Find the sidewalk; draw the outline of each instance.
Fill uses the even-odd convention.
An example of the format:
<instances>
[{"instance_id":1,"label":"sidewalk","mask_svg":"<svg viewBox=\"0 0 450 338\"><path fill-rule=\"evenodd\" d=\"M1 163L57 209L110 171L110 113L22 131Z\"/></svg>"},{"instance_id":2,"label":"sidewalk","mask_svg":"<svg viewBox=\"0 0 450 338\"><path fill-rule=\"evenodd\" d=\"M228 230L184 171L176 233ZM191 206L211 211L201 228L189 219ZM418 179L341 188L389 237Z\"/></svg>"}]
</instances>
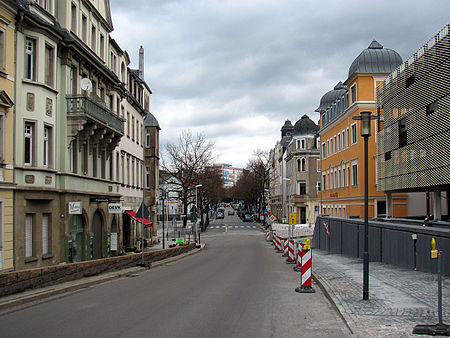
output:
<instances>
[{"instance_id":1,"label":"sidewalk","mask_svg":"<svg viewBox=\"0 0 450 338\"><path fill-rule=\"evenodd\" d=\"M335 305L355 335L359 337L418 337L412 334L413 328L418 324L438 324L437 289L437 275L404 269L372 261L369 266L369 301L362 301L362 260L329 253L319 250L313 250L312 263L313 278L320 286ZM442 275L443 323L450 325L450 278Z\"/></svg>"}]
</instances>

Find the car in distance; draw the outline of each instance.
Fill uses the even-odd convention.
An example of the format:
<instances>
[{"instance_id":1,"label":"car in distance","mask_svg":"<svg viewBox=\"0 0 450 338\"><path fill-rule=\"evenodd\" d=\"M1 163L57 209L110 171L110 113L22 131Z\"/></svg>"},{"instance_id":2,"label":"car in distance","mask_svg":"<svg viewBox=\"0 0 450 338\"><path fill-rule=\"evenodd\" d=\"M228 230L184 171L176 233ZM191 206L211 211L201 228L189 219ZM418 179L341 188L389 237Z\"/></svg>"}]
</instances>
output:
<instances>
[{"instance_id":1,"label":"car in distance","mask_svg":"<svg viewBox=\"0 0 450 338\"><path fill-rule=\"evenodd\" d=\"M228 210L228 215L234 215L234 210L230 209L232 210Z\"/></svg>"},{"instance_id":2,"label":"car in distance","mask_svg":"<svg viewBox=\"0 0 450 338\"><path fill-rule=\"evenodd\" d=\"M217 211L216 215L216 219L224 219L224 213L221 211Z\"/></svg>"},{"instance_id":3,"label":"car in distance","mask_svg":"<svg viewBox=\"0 0 450 338\"><path fill-rule=\"evenodd\" d=\"M245 213L242 220L244 222L250 222L252 221L252 217L249 213Z\"/></svg>"}]
</instances>

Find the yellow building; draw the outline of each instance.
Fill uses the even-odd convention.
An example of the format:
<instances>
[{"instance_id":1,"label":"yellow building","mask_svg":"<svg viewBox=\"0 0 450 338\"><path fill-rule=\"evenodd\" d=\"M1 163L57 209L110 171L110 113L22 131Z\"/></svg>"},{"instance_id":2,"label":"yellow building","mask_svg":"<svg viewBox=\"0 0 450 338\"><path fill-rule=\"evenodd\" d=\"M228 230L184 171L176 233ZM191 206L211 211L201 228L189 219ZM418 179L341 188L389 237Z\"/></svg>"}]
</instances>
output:
<instances>
[{"instance_id":1,"label":"yellow building","mask_svg":"<svg viewBox=\"0 0 450 338\"><path fill-rule=\"evenodd\" d=\"M3 0L0 4L0 271L5 271L14 270L13 249L14 251L13 232L13 196L14 192L13 169L13 156L14 152L13 145L14 116L13 112L14 88L14 62L15 20L17 9L13 2Z\"/></svg>"},{"instance_id":2,"label":"yellow building","mask_svg":"<svg viewBox=\"0 0 450 338\"><path fill-rule=\"evenodd\" d=\"M352 119L360 115L361 111L371 111L373 115L377 115L377 111L375 94L377 85L402 63L400 55L393 50L385 48L374 40L367 49L363 50L350 66L347 80L343 83L339 82L334 89L323 96L317 110L320 114L321 172L322 176L320 198L322 214L338 217L364 217L364 142L360 134L360 121ZM406 216L407 206L406 194L393 195L392 211L386 202L386 195L381 191L377 191L376 180L376 152L377 132L382 122L374 120L371 126L371 136L368 143L369 211L369 217L388 216L401 217Z\"/></svg>"}]
</instances>

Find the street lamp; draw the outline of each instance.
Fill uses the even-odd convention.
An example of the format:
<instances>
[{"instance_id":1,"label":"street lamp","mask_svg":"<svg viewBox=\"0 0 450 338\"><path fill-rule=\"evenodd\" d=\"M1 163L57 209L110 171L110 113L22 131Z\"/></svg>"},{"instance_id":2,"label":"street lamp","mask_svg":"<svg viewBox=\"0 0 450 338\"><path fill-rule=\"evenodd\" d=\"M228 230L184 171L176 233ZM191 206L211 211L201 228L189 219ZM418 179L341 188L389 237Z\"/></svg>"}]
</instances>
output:
<instances>
[{"instance_id":1,"label":"street lamp","mask_svg":"<svg viewBox=\"0 0 450 338\"><path fill-rule=\"evenodd\" d=\"M286 207L284 207L284 211L283 211L285 219L286 217L288 221L288 233L289 241L291 238L291 228L289 220L289 212L286 212ZM291 189L289 189L288 198L288 208L290 207L290 203ZM290 178L283 178L283 181L290 181ZM285 205L285 198L283 195L283 205ZM288 190L287 188L286 186L286 190Z\"/></svg>"},{"instance_id":2,"label":"street lamp","mask_svg":"<svg viewBox=\"0 0 450 338\"><path fill-rule=\"evenodd\" d=\"M199 184L195 186L195 203L196 208L195 210L197 215L198 206L197 195L197 188L202 187L202 184ZM195 223L195 241L197 244L197 218L196 216Z\"/></svg>"},{"instance_id":3,"label":"street lamp","mask_svg":"<svg viewBox=\"0 0 450 338\"><path fill-rule=\"evenodd\" d=\"M360 129L361 127L361 135L364 139L364 207L364 242L363 265L363 300L369 300L369 254L368 227L368 140L371 135L371 120L379 118L378 116L371 116L372 112L370 111L362 111L359 116L352 117L355 120L360 120L361 122Z\"/></svg>"},{"instance_id":4,"label":"street lamp","mask_svg":"<svg viewBox=\"0 0 450 338\"><path fill-rule=\"evenodd\" d=\"M165 233L164 235L165 229L165 201L167 198L166 194L167 194L166 190L162 189L161 190L162 208L162 217L163 235L163 249L165 249Z\"/></svg>"}]
</instances>

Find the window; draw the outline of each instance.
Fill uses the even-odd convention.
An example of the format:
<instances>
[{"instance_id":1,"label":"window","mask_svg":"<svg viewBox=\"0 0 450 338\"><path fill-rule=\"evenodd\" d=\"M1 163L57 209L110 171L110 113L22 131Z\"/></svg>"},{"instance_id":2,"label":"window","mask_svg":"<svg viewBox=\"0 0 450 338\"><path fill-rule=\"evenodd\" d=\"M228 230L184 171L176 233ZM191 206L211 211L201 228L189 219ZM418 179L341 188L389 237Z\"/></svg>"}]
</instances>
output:
<instances>
[{"instance_id":1,"label":"window","mask_svg":"<svg viewBox=\"0 0 450 338\"><path fill-rule=\"evenodd\" d=\"M95 53L96 51L96 44L97 40L96 31L96 27L93 25L92 24L91 31L91 48Z\"/></svg>"},{"instance_id":2,"label":"window","mask_svg":"<svg viewBox=\"0 0 450 338\"><path fill-rule=\"evenodd\" d=\"M150 176L151 178L150 171L150 167L145 167L145 187L146 189L150 189Z\"/></svg>"},{"instance_id":3,"label":"window","mask_svg":"<svg viewBox=\"0 0 450 338\"><path fill-rule=\"evenodd\" d=\"M130 114L131 113L127 112L127 123L126 121L127 125L127 137L130 137Z\"/></svg>"},{"instance_id":4,"label":"window","mask_svg":"<svg viewBox=\"0 0 450 338\"><path fill-rule=\"evenodd\" d=\"M146 145L145 143L146 148L149 148L150 146L150 129L148 128L146 128Z\"/></svg>"},{"instance_id":5,"label":"window","mask_svg":"<svg viewBox=\"0 0 450 338\"><path fill-rule=\"evenodd\" d=\"M25 221L25 257L33 257L33 231L34 233L33 224L33 214L26 214Z\"/></svg>"},{"instance_id":6,"label":"window","mask_svg":"<svg viewBox=\"0 0 450 338\"><path fill-rule=\"evenodd\" d=\"M3 160L4 154L4 115L0 114L0 161ZM1 241L0 244L1 246Z\"/></svg>"},{"instance_id":7,"label":"window","mask_svg":"<svg viewBox=\"0 0 450 338\"><path fill-rule=\"evenodd\" d=\"M346 128L346 133L347 145L347 149L350 145L350 139L349 128Z\"/></svg>"},{"instance_id":8,"label":"window","mask_svg":"<svg viewBox=\"0 0 450 338\"><path fill-rule=\"evenodd\" d=\"M94 145L92 149L92 165L93 173L92 173L94 177L97 177L97 163L98 161L97 156L98 158L97 151L97 145Z\"/></svg>"},{"instance_id":9,"label":"window","mask_svg":"<svg viewBox=\"0 0 450 338\"><path fill-rule=\"evenodd\" d=\"M25 79L32 80L36 80L36 40L34 39L28 38L26 39L25 52Z\"/></svg>"},{"instance_id":10,"label":"window","mask_svg":"<svg viewBox=\"0 0 450 338\"><path fill-rule=\"evenodd\" d=\"M134 116L132 116L131 125L131 137L134 142L135 139L135 120Z\"/></svg>"},{"instance_id":11,"label":"window","mask_svg":"<svg viewBox=\"0 0 450 338\"><path fill-rule=\"evenodd\" d=\"M414 74L412 75L406 79L406 88L407 88L413 84L414 84L415 80Z\"/></svg>"},{"instance_id":12,"label":"window","mask_svg":"<svg viewBox=\"0 0 450 338\"><path fill-rule=\"evenodd\" d=\"M316 185L317 192L320 192L321 190L321 183L322 182L318 181L317 180Z\"/></svg>"},{"instance_id":13,"label":"window","mask_svg":"<svg viewBox=\"0 0 450 338\"><path fill-rule=\"evenodd\" d=\"M34 123L32 123L26 122L24 128L24 165L28 165L29 166L34 165Z\"/></svg>"},{"instance_id":14,"label":"window","mask_svg":"<svg viewBox=\"0 0 450 338\"><path fill-rule=\"evenodd\" d=\"M342 186L345 187L346 187L346 173L345 164L342 169Z\"/></svg>"},{"instance_id":15,"label":"window","mask_svg":"<svg viewBox=\"0 0 450 338\"><path fill-rule=\"evenodd\" d=\"M121 176L122 180L121 182L124 186L125 182L125 157L123 153L121 156L121 169L122 167Z\"/></svg>"},{"instance_id":16,"label":"window","mask_svg":"<svg viewBox=\"0 0 450 338\"><path fill-rule=\"evenodd\" d=\"M321 171L320 165L321 167L320 160L321 159L316 159L316 171L319 172Z\"/></svg>"},{"instance_id":17,"label":"window","mask_svg":"<svg viewBox=\"0 0 450 338\"><path fill-rule=\"evenodd\" d=\"M103 34L100 34L100 55L101 59L104 59L104 56L105 52L104 54L105 43L105 39Z\"/></svg>"},{"instance_id":18,"label":"window","mask_svg":"<svg viewBox=\"0 0 450 338\"><path fill-rule=\"evenodd\" d=\"M346 146L345 145L345 130L343 130L342 133L342 150L344 150Z\"/></svg>"},{"instance_id":19,"label":"window","mask_svg":"<svg viewBox=\"0 0 450 338\"><path fill-rule=\"evenodd\" d=\"M352 144L356 144L357 142L357 123L355 123L351 125L352 142Z\"/></svg>"},{"instance_id":20,"label":"window","mask_svg":"<svg viewBox=\"0 0 450 338\"><path fill-rule=\"evenodd\" d=\"M114 180L114 172L113 174L114 168L114 158L113 153L110 153L108 157L109 157L109 180Z\"/></svg>"},{"instance_id":21,"label":"window","mask_svg":"<svg viewBox=\"0 0 450 338\"><path fill-rule=\"evenodd\" d=\"M76 139L70 143L70 172L75 173L77 173L77 153L78 153L77 149L77 145L78 143Z\"/></svg>"},{"instance_id":22,"label":"window","mask_svg":"<svg viewBox=\"0 0 450 338\"><path fill-rule=\"evenodd\" d=\"M322 145L322 159L326 158L326 144L325 141Z\"/></svg>"},{"instance_id":23,"label":"window","mask_svg":"<svg viewBox=\"0 0 450 338\"><path fill-rule=\"evenodd\" d=\"M407 136L406 119L404 118L398 121L399 137L399 147L403 147L407 145Z\"/></svg>"},{"instance_id":24,"label":"window","mask_svg":"<svg viewBox=\"0 0 450 338\"><path fill-rule=\"evenodd\" d=\"M75 67L70 67L69 74L70 79L69 80L69 94L76 95L77 93L77 68Z\"/></svg>"},{"instance_id":25,"label":"window","mask_svg":"<svg viewBox=\"0 0 450 338\"><path fill-rule=\"evenodd\" d=\"M347 171L346 169L347 173L347 187L351 186L350 185L350 164L347 164Z\"/></svg>"},{"instance_id":26,"label":"window","mask_svg":"<svg viewBox=\"0 0 450 338\"><path fill-rule=\"evenodd\" d=\"M101 178L104 179L106 178L106 163L105 152L104 150L100 152L100 167L101 165L100 172Z\"/></svg>"},{"instance_id":27,"label":"window","mask_svg":"<svg viewBox=\"0 0 450 338\"><path fill-rule=\"evenodd\" d=\"M341 170L339 167L338 172L338 183L337 187L340 188L342 187L341 184L342 183L341 178Z\"/></svg>"},{"instance_id":28,"label":"window","mask_svg":"<svg viewBox=\"0 0 450 338\"><path fill-rule=\"evenodd\" d=\"M130 158L131 157L127 156L127 171L126 184L129 185L130 185Z\"/></svg>"},{"instance_id":29,"label":"window","mask_svg":"<svg viewBox=\"0 0 450 338\"><path fill-rule=\"evenodd\" d=\"M337 153L337 139L335 135L334 138L334 153Z\"/></svg>"},{"instance_id":30,"label":"window","mask_svg":"<svg viewBox=\"0 0 450 338\"><path fill-rule=\"evenodd\" d=\"M331 138L330 145L331 146L330 151L331 156L333 153L334 147L334 143L333 138Z\"/></svg>"},{"instance_id":31,"label":"window","mask_svg":"<svg viewBox=\"0 0 450 338\"><path fill-rule=\"evenodd\" d=\"M297 140L297 149L305 149L305 140L303 139L299 140Z\"/></svg>"},{"instance_id":32,"label":"window","mask_svg":"<svg viewBox=\"0 0 450 338\"><path fill-rule=\"evenodd\" d=\"M82 167L82 171L83 175L88 175L88 146L86 142L82 147L82 161L81 165Z\"/></svg>"},{"instance_id":33,"label":"window","mask_svg":"<svg viewBox=\"0 0 450 338\"><path fill-rule=\"evenodd\" d=\"M432 114L438 110L438 101L436 101L432 103L427 105L426 108L426 115L428 115Z\"/></svg>"},{"instance_id":34,"label":"window","mask_svg":"<svg viewBox=\"0 0 450 338\"><path fill-rule=\"evenodd\" d=\"M323 181L322 185L324 188L325 191L327 186L326 184L327 182L326 178L326 174L324 174L322 175Z\"/></svg>"},{"instance_id":35,"label":"window","mask_svg":"<svg viewBox=\"0 0 450 338\"><path fill-rule=\"evenodd\" d=\"M77 8L75 4L73 2L71 5L71 31L76 34L77 30Z\"/></svg>"},{"instance_id":36,"label":"window","mask_svg":"<svg viewBox=\"0 0 450 338\"><path fill-rule=\"evenodd\" d=\"M297 193L300 195L305 195L306 193L306 181L300 181L298 182L297 183Z\"/></svg>"},{"instance_id":37,"label":"window","mask_svg":"<svg viewBox=\"0 0 450 338\"><path fill-rule=\"evenodd\" d=\"M332 169L330 172L329 182L330 186L331 191L333 189L334 179L334 174Z\"/></svg>"},{"instance_id":38,"label":"window","mask_svg":"<svg viewBox=\"0 0 450 338\"><path fill-rule=\"evenodd\" d=\"M51 237L50 228L50 214L43 214L42 217L42 254L47 256L50 252L50 245L48 245L52 242L50 241Z\"/></svg>"},{"instance_id":39,"label":"window","mask_svg":"<svg viewBox=\"0 0 450 338\"><path fill-rule=\"evenodd\" d=\"M337 138L338 136L338 149L336 150L341 151L341 134L338 134Z\"/></svg>"},{"instance_id":40,"label":"window","mask_svg":"<svg viewBox=\"0 0 450 338\"><path fill-rule=\"evenodd\" d=\"M87 17L84 15L82 15L82 39L86 44L87 40Z\"/></svg>"},{"instance_id":41,"label":"window","mask_svg":"<svg viewBox=\"0 0 450 338\"><path fill-rule=\"evenodd\" d=\"M3 70L5 69L5 33L4 31L0 29L0 69Z\"/></svg>"},{"instance_id":42,"label":"window","mask_svg":"<svg viewBox=\"0 0 450 338\"><path fill-rule=\"evenodd\" d=\"M44 126L43 147L43 166L49 168L53 167L53 152L52 131L52 127L48 126Z\"/></svg>"},{"instance_id":43,"label":"window","mask_svg":"<svg viewBox=\"0 0 450 338\"><path fill-rule=\"evenodd\" d=\"M116 181L120 182L120 155L118 151L116 154Z\"/></svg>"},{"instance_id":44,"label":"window","mask_svg":"<svg viewBox=\"0 0 450 338\"><path fill-rule=\"evenodd\" d=\"M46 44L45 47L45 84L46 84L52 87L54 86L54 48L51 46Z\"/></svg>"},{"instance_id":45,"label":"window","mask_svg":"<svg viewBox=\"0 0 450 338\"><path fill-rule=\"evenodd\" d=\"M352 163L352 185L354 186L358 185L358 167L357 163Z\"/></svg>"},{"instance_id":46,"label":"window","mask_svg":"<svg viewBox=\"0 0 450 338\"><path fill-rule=\"evenodd\" d=\"M355 83L351 88L351 100L352 104L356 102L357 100L356 85Z\"/></svg>"},{"instance_id":47,"label":"window","mask_svg":"<svg viewBox=\"0 0 450 338\"><path fill-rule=\"evenodd\" d=\"M331 141L327 140L327 148L326 146L327 150L327 157L330 156L330 142Z\"/></svg>"}]
</instances>

